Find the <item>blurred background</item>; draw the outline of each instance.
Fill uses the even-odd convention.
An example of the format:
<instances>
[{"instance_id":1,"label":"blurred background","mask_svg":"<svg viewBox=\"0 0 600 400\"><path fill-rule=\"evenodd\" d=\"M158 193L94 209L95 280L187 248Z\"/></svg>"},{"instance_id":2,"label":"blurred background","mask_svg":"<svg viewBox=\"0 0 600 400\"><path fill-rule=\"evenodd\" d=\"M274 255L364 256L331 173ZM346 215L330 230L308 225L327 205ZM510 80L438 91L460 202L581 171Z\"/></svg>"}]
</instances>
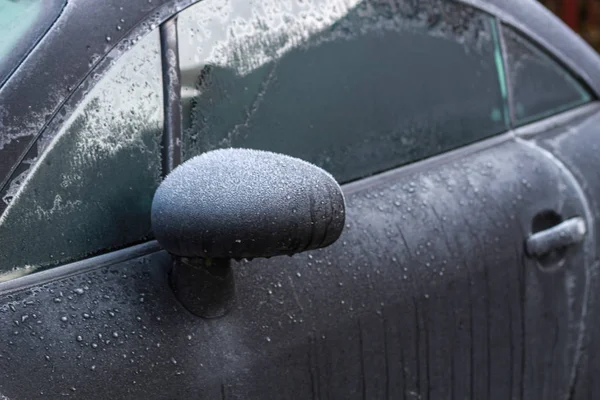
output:
<instances>
[{"instance_id":1,"label":"blurred background","mask_svg":"<svg viewBox=\"0 0 600 400\"><path fill-rule=\"evenodd\" d=\"M558 16L575 31L581 35L590 45L600 52L600 0L541 0L542 5L543 4Z\"/></svg>"}]
</instances>

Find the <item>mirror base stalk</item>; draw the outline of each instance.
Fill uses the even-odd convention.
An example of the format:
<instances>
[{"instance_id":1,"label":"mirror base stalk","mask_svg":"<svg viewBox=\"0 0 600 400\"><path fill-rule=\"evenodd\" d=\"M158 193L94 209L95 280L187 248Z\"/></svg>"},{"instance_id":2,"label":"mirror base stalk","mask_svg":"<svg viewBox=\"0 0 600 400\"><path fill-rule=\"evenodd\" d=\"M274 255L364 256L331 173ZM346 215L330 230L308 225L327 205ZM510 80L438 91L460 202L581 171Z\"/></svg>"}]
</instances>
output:
<instances>
[{"instance_id":1,"label":"mirror base stalk","mask_svg":"<svg viewBox=\"0 0 600 400\"><path fill-rule=\"evenodd\" d=\"M195 315L205 318L217 318L226 315L235 303L235 282L230 259L214 259L174 257L173 266L170 275L170 285L176 297L185 308Z\"/></svg>"}]
</instances>

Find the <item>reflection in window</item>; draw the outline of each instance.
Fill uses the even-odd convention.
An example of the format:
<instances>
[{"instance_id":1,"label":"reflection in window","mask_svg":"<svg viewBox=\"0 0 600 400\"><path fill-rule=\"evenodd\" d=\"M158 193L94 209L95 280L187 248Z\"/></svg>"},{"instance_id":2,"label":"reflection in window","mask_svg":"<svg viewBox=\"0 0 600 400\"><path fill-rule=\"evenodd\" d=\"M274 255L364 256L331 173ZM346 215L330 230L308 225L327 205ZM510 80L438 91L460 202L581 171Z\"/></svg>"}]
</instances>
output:
<instances>
[{"instance_id":1,"label":"reflection in window","mask_svg":"<svg viewBox=\"0 0 600 400\"><path fill-rule=\"evenodd\" d=\"M309 2L291 0L271 3L243 0L229 1L206 0L182 12L178 23L186 131L184 135L183 148L185 158L219 147L245 147L275 151L305 159L326 169L343 183L408 163L491 136L507 129L508 117L501 79L501 60L494 21L491 16L458 3L438 1L346 1L328 0Z\"/></svg>"}]
</instances>

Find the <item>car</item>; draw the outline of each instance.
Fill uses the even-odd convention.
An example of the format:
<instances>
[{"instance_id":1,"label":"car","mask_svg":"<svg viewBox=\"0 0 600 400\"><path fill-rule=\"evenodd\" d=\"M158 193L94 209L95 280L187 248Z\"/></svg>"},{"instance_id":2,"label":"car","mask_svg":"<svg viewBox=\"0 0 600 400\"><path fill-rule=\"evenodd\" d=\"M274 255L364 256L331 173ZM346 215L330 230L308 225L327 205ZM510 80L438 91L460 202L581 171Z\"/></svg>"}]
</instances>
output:
<instances>
[{"instance_id":1,"label":"car","mask_svg":"<svg viewBox=\"0 0 600 400\"><path fill-rule=\"evenodd\" d=\"M0 341L0 399L101 398L180 399L325 399L595 399L600 391L600 321L598 267L600 208L600 58L586 43L535 0L142 0L90 2L79 0L0 0Z\"/></svg>"}]
</instances>

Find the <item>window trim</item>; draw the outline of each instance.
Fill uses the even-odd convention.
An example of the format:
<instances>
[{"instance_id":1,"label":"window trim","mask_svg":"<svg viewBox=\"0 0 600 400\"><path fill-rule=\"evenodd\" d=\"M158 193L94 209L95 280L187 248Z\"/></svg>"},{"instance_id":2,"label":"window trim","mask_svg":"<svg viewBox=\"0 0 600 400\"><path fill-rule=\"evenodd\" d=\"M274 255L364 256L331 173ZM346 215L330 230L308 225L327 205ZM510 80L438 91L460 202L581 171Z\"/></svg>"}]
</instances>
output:
<instances>
[{"instance_id":1,"label":"window trim","mask_svg":"<svg viewBox=\"0 0 600 400\"><path fill-rule=\"evenodd\" d=\"M124 248L97 255L92 256L75 261L53 267L4 281L0 281L0 296L4 296L10 294L53 281L64 279L101 268L148 255L162 250L160 246L156 240L151 240L146 242L129 246Z\"/></svg>"},{"instance_id":2,"label":"window trim","mask_svg":"<svg viewBox=\"0 0 600 400\"><path fill-rule=\"evenodd\" d=\"M600 100L592 100L592 101L578 106L543 119L531 122L520 126L514 129L515 135L520 138L527 139L540 135L542 135L550 130L560 127L579 117L584 117L595 114L600 111Z\"/></svg>"},{"instance_id":3,"label":"window trim","mask_svg":"<svg viewBox=\"0 0 600 400\"><path fill-rule=\"evenodd\" d=\"M496 23L497 31L499 36L499 40L501 48L502 56L504 79L506 86L507 96L509 115L510 120L509 123L510 129L514 129L515 113L513 104L514 104L512 85L510 74L507 73L508 61L507 63L508 58L506 45L504 33L504 25L501 19L496 15Z\"/></svg>"},{"instance_id":4,"label":"window trim","mask_svg":"<svg viewBox=\"0 0 600 400\"><path fill-rule=\"evenodd\" d=\"M163 178L182 162L182 115L181 92L181 71L179 61L179 50L177 20L178 13L171 18L160 25L159 31L161 47L161 67L163 91L164 111L164 124L162 136L162 174Z\"/></svg>"}]
</instances>

